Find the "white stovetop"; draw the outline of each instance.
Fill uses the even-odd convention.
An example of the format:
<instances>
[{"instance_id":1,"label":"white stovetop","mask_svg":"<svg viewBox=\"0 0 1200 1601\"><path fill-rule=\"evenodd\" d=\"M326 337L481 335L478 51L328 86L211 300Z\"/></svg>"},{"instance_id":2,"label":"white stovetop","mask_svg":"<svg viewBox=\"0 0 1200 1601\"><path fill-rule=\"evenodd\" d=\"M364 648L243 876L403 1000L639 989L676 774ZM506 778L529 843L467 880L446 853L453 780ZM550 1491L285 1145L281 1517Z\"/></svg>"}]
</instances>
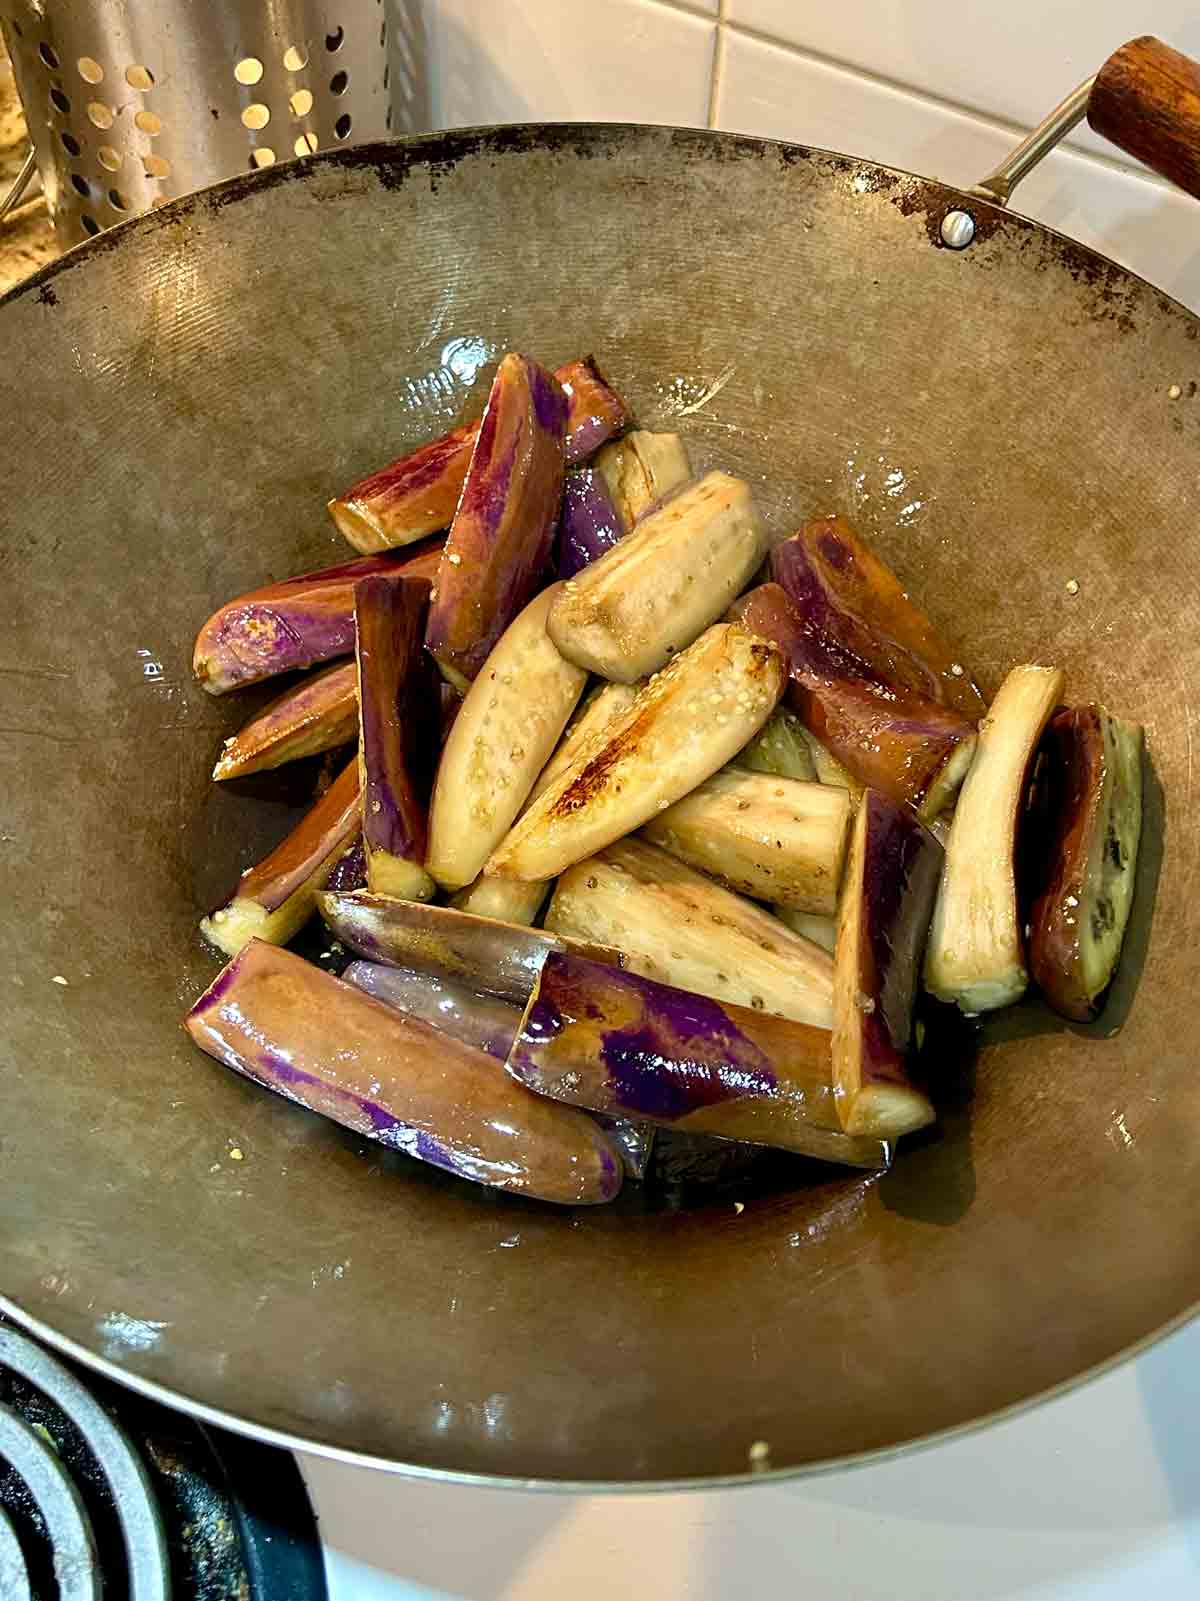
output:
<instances>
[{"instance_id":1,"label":"white stovetop","mask_svg":"<svg viewBox=\"0 0 1200 1601\"><path fill-rule=\"evenodd\" d=\"M1115 1371L1054 1402L956 1441L875 1466L833 1472L786 1484L687 1494L592 1497L441 1486L301 1457L325 1538L331 1601L731 1601L735 1595L809 1601L1195 1601L1200 1595L1200 1328L1199 1321Z\"/></svg>"}]
</instances>

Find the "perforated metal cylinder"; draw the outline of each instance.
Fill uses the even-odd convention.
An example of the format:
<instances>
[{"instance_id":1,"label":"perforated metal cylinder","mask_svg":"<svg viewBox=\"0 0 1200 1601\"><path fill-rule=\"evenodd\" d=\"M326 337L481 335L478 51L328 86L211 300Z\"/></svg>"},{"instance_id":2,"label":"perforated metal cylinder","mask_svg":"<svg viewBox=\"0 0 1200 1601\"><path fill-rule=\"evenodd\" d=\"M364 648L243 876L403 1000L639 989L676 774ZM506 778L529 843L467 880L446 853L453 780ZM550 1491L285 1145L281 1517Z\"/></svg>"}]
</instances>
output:
<instances>
[{"instance_id":1,"label":"perforated metal cylinder","mask_svg":"<svg viewBox=\"0 0 1200 1601\"><path fill-rule=\"evenodd\" d=\"M63 247L175 196L242 172L348 141L384 137L392 127L385 0L145 0L0 0L0 17L48 203Z\"/></svg>"}]
</instances>

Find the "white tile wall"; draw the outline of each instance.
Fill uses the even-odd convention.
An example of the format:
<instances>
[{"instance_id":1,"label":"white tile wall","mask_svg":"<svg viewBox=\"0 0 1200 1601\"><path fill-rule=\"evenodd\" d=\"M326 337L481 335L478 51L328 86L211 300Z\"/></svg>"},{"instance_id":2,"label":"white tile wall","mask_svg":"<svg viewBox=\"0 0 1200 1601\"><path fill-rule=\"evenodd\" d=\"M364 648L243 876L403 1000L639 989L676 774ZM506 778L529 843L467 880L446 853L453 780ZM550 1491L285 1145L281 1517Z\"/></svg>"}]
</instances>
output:
<instances>
[{"instance_id":1,"label":"white tile wall","mask_svg":"<svg viewBox=\"0 0 1200 1601\"><path fill-rule=\"evenodd\" d=\"M436 128L523 119L633 120L710 126L827 146L966 186L984 175L1034 122L1125 39L1148 31L1200 56L1200 11L1179 0L1148 0L1133 9L1110 0L1008 0L842 0L833 6L812 0L399 0L412 16L415 53L427 74L429 119ZM1180 195L1084 131L1025 181L1013 206L1099 249L1200 310L1200 204Z\"/></svg>"},{"instance_id":2,"label":"white tile wall","mask_svg":"<svg viewBox=\"0 0 1200 1601\"><path fill-rule=\"evenodd\" d=\"M1035 124L1069 91L1094 72L1117 47L1142 33L1153 32L1187 53L1200 54L1200 12L1192 0L1151 0L1132 5L1124 0L1020 0L1003 5L996 0L855 0L841 4L819 4L812 0L724 0L728 22L831 60L1022 125ZM1083 126L1072 138L1087 148L1112 154L1112 149Z\"/></svg>"},{"instance_id":3,"label":"white tile wall","mask_svg":"<svg viewBox=\"0 0 1200 1601\"><path fill-rule=\"evenodd\" d=\"M716 38L716 21L692 10L643 0L425 0L425 47L433 126L446 127L537 119L637 121L704 125L708 117Z\"/></svg>"}]
</instances>

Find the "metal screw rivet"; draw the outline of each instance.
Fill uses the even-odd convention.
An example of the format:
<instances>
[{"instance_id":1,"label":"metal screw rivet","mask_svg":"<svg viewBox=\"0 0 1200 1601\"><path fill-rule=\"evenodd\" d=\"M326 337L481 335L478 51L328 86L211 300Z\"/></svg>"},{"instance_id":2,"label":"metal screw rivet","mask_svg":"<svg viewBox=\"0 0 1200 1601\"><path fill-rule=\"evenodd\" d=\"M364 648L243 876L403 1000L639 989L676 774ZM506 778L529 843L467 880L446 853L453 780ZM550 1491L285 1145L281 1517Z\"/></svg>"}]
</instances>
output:
<instances>
[{"instance_id":1,"label":"metal screw rivet","mask_svg":"<svg viewBox=\"0 0 1200 1601\"><path fill-rule=\"evenodd\" d=\"M940 227L941 240L946 247L956 250L962 250L971 244L975 236L976 226L974 218L966 211L956 209L948 212L942 220Z\"/></svg>"}]
</instances>

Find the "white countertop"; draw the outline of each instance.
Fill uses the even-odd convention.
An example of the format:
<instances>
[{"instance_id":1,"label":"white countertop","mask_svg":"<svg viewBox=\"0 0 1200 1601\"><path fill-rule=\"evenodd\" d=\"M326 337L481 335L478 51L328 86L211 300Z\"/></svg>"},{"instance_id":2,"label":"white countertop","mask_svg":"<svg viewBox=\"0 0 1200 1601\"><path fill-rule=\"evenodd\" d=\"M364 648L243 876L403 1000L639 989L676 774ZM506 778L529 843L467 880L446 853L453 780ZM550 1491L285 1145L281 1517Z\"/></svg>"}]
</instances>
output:
<instances>
[{"instance_id":1,"label":"white countertop","mask_svg":"<svg viewBox=\"0 0 1200 1601\"><path fill-rule=\"evenodd\" d=\"M442 1486L301 1457L326 1542L331 1601L730 1601L735 1594L823 1601L902 1601L1194 1601L1200 1594L1200 1325L1198 1321L1133 1361L1061 1398L961 1439L874 1466L826 1473L789 1484L671 1495L583 1496Z\"/></svg>"}]
</instances>

